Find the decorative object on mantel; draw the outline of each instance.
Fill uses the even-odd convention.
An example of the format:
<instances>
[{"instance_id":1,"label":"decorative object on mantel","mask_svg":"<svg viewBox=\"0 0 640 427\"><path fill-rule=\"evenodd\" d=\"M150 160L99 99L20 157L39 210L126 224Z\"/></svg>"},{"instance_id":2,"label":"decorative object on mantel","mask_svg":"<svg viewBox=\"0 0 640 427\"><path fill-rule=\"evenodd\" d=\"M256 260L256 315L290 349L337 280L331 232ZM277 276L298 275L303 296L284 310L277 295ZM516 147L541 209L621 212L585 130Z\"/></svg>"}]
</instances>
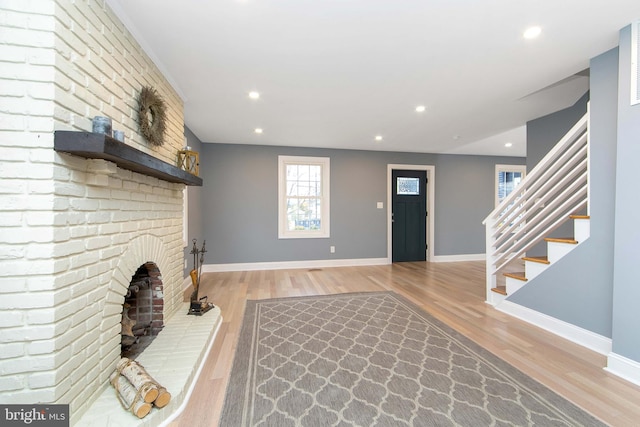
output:
<instances>
[{"instance_id":1,"label":"decorative object on mantel","mask_svg":"<svg viewBox=\"0 0 640 427\"><path fill-rule=\"evenodd\" d=\"M164 135L166 127L166 107L164 101L153 87L142 87L139 97L139 122L141 131L144 137L153 145L159 146L164 144Z\"/></svg>"},{"instance_id":2,"label":"decorative object on mantel","mask_svg":"<svg viewBox=\"0 0 640 427\"><path fill-rule=\"evenodd\" d=\"M124 131L120 130L114 130L113 133L113 138L121 142L124 142L125 138L125 134Z\"/></svg>"},{"instance_id":3,"label":"decorative object on mantel","mask_svg":"<svg viewBox=\"0 0 640 427\"><path fill-rule=\"evenodd\" d=\"M146 416L151 410L153 405L159 408L166 406L170 401L171 397L170 393L149 375L143 366L134 360L123 358L118 363L116 369L110 377L110 382L115 389L119 401L126 410L131 412L139 418Z\"/></svg>"},{"instance_id":4,"label":"decorative object on mantel","mask_svg":"<svg viewBox=\"0 0 640 427\"><path fill-rule=\"evenodd\" d=\"M207 303L207 296L198 297L198 293L200 282L202 266L204 255L207 252L205 248L206 241L203 241L202 249L198 249L196 245L197 240L193 238L193 247L190 253L194 255L194 268L191 270L190 275L194 289L190 298L190 307L187 314L201 316L215 306L211 303Z\"/></svg>"},{"instance_id":5,"label":"decorative object on mantel","mask_svg":"<svg viewBox=\"0 0 640 427\"><path fill-rule=\"evenodd\" d=\"M178 167L194 175L199 176L199 153L190 149L192 148L188 146L183 150L178 151Z\"/></svg>"},{"instance_id":6,"label":"decorative object on mantel","mask_svg":"<svg viewBox=\"0 0 640 427\"><path fill-rule=\"evenodd\" d=\"M112 121L109 117L99 116L95 116L92 121L92 132L95 133L104 134L112 137Z\"/></svg>"}]
</instances>

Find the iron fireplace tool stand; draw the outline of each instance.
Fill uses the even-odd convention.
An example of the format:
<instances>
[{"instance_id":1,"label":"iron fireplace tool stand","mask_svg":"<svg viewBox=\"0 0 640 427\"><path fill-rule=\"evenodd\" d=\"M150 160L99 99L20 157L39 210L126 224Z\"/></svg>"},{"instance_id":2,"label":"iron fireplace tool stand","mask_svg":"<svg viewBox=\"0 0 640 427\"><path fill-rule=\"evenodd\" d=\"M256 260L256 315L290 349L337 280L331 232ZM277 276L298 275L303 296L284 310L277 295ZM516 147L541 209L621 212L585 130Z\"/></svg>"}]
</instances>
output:
<instances>
[{"instance_id":1,"label":"iron fireplace tool stand","mask_svg":"<svg viewBox=\"0 0 640 427\"><path fill-rule=\"evenodd\" d=\"M207 296L198 297L202 266L204 258L204 253L207 252L205 248L206 240L203 241L202 248L198 249L196 245L197 240L193 238L193 247L190 253L193 254L194 260L194 267L190 272L191 281L194 288L190 298L190 306L187 314L192 315L202 315L214 307L212 303L207 303Z\"/></svg>"}]
</instances>

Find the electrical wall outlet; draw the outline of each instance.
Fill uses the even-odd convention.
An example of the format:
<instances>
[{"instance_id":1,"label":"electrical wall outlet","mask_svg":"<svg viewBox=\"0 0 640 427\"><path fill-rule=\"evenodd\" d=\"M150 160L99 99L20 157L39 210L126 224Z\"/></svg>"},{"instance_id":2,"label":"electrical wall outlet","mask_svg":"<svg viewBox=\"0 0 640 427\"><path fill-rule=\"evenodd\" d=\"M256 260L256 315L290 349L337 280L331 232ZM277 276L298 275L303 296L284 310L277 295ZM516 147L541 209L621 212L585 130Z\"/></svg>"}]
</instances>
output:
<instances>
[{"instance_id":1,"label":"electrical wall outlet","mask_svg":"<svg viewBox=\"0 0 640 427\"><path fill-rule=\"evenodd\" d=\"M330 253L335 253L335 246L330 246Z\"/></svg>"}]
</instances>

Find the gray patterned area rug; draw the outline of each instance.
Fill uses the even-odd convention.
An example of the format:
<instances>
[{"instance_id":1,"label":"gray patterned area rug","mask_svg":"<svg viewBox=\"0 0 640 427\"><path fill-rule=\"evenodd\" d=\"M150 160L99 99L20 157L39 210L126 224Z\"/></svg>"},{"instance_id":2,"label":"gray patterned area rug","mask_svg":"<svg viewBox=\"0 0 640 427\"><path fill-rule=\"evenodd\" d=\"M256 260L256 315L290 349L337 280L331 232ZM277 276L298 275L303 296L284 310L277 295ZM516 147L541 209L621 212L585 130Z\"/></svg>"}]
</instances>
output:
<instances>
[{"instance_id":1,"label":"gray patterned area rug","mask_svg":"<svg viewBox=\"0 0 640 427\"><path fill-rule=\"evenodd\" d=\"M244 426L319 426L603 426L601 422L452 329L404 298L392 292L374 292L248 301L220 422L221 427Z\"/></svg>"}]
</instances>

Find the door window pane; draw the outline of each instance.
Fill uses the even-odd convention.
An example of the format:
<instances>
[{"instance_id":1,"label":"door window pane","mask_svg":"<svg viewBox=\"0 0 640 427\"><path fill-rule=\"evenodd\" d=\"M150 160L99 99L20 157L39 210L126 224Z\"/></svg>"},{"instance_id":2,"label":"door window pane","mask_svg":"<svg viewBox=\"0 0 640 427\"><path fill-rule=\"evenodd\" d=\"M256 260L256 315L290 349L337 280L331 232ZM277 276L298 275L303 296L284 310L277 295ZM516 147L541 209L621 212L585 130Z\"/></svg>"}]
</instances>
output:
<instances>
[{"instance_id":1,"label":"door window pane","mask_svg":"<svg viewBox=\"0 0 640 427\"><path fill-rule=\"evenodd\" d=\"M397 191L396 189L398 195L420 195L420 179L413 177L398 177L397 180Z\"/></svg>"}]
</instances>

